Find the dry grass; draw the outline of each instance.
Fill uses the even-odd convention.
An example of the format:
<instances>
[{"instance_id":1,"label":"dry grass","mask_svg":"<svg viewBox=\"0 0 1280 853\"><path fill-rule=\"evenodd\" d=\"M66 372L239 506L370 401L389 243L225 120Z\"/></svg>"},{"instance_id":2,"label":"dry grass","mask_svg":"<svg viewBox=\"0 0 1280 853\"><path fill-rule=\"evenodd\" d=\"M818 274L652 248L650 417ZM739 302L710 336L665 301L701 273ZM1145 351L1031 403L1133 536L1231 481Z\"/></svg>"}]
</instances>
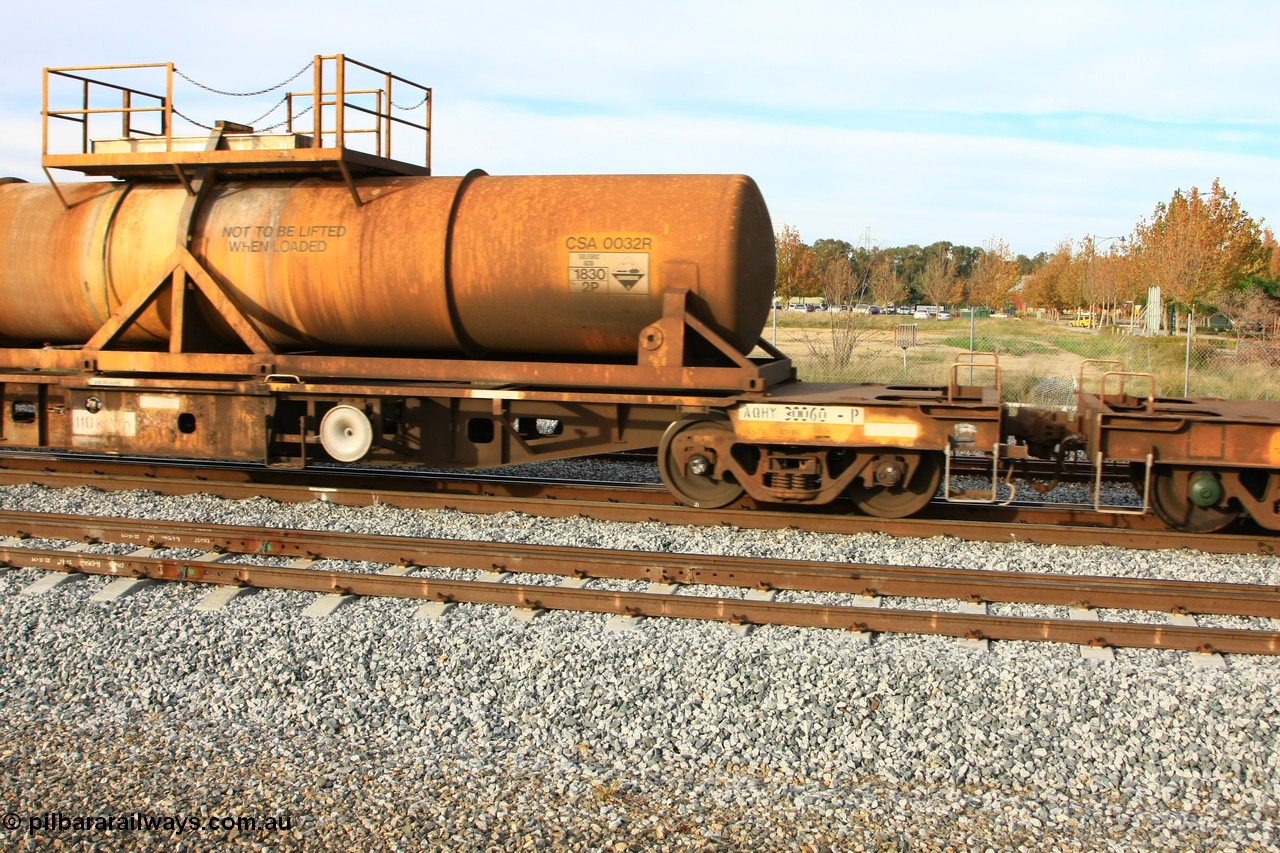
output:
<instances>
[{"instance_id":1,"label":"dry grass","mask_svg":"<svg viewBox=\"0 0 1280 853\"><path fill-rule=\"evenodd\" d=\"M1186 338L1134 336L1111 329L1077 329L1043 320L978 319L972 327L975 351L997 353L1002 370L1004 400L1033 402L1045 387L1057 389L1076 378L1084 360L1118 361L1125 370L1154 373L1160 396L1183 395ZM847 366L836 368L821 356L821 343L830 333L830 318L823 313L778 312L777 346L794 360L801 380L819 382L927 385L946 384L949 366L958 354L969 349L971 328L967 317L948 321L918 320L903 316L860 316L856 350ZM1274 368L1251 353L1236 354L1235 339L1206 335L1193 340L1190 394L1239 399L1280 399L1280 385L1274 381ZM894 329L898 324L916 324L917 344L908 350L904 370L903 351L896 346ZM771 322L762 333L765 340L775 340Z\"/></svg>"}]
</instances>

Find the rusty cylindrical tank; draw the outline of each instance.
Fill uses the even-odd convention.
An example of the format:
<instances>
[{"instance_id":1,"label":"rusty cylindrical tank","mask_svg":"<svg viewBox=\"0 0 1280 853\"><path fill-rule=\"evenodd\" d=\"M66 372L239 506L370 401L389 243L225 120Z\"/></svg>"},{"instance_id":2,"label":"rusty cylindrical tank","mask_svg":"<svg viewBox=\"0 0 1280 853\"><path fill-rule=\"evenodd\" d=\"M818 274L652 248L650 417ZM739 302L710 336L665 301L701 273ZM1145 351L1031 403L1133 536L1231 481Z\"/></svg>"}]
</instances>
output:
<instances>
[{"instance_id":1,"label":"rusty cylindrical tank","mask_svg":"<svg viewBox=\"0 0 1280 853\"><path fill-rule=\"evenodd\" d=\"M383 177L358 180L359 206L344 182L317 178L240 180L214 186L191 215L189 249L275 347L366 348L492 353L619 355L635 353L639 331L661 316L667 287L688 287L694 312L742 352L750 351L764 324L774 286L774 245L768 213L755 183L746 176L491 176L475 173L467 177ZM163 263L186 237L189 196L177 183L92 182L62 185L68 210L48 185L0 181L0 339L73 345L87 340L137 288L152 286L169 274ZM122 338L135 344L167 339L169 299L156 299ZM229 329L214 318L210 325L229 337Z\"/></svg>"}]
</instances>

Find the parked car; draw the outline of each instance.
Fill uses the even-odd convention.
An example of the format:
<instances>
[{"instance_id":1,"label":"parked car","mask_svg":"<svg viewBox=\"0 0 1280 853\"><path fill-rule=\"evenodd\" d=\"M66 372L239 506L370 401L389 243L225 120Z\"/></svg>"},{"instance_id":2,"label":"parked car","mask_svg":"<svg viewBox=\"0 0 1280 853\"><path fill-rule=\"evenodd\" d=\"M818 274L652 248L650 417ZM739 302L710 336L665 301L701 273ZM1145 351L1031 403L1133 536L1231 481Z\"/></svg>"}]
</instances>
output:
<instances>
[{"instance_id":1,"label":"parked car","mask_svg":"<svg viewBox=\"0 0 1280 853\"><path fill-rule=\"evenodd\" d=\"M897 306L896 312L898 315L909 316L913 315L913 310L911 306Z\"/></svg>"},{"instance_id":2,"label":"parked car","mask_svg":"<svg viewBox=\"0 0 1280 853\"><path fill-rule=\"evenodd\" d=\"M949 312L944 310L939 310L936 316L936 320L948 320L952 319L953 315Z\"/></svg>"},{"instance_id":3,"label":"parked car","mask_svg":"<svg viewBox=\"0 0 1280 853\"><path fill-rule=\"evenodd\" d=\"M928 312L922 309L914 310L913 316L914 319L929 319L930 316Z\"/></svg>"}]
</instances>

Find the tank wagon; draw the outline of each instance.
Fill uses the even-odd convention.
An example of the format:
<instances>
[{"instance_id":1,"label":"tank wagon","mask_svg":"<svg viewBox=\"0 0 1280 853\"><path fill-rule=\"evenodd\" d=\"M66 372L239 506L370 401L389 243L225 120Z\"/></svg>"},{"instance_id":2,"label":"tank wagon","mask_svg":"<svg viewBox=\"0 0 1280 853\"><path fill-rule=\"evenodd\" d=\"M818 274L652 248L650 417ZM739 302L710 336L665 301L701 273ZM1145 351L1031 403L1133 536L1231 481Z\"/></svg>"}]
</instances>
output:
<instances>
[{"instance_id":1,"label":"tank wagon","mask_svg":"<svg viewBox=\"0 0 1280 853\"><path fill-rule=\"evenodd\" d=\"M1129 392L1151 378L1103 365L1080 381L1078 416L1001 404L1000 365L991 354L965 353L942 388L800 383L788 358L760 338L774 287L774 243L767 209L755 182L742 175L433 176L430 167L431 90L340 55L314 58L311 90L286 94L286 127L267 132L223 121L198 138L173 135L172 65L134 66L164 74L163 95L99 79L119 67L45 69L45 185L0 178L0 446L242 460L300 468L319 460L475 468L656 447L661 477L677 499L694 507L725 507L745 495L770 504L814 505L847 496L859 511L883 517L910 516L941 491L949 501L994 502L1015 461L1083 449L1094 462L1130 461L1143 501L1163 517L1179 529L1214 531L1247 513L1267 529L1280 529L1280 406L1161 398ZM982 454L992 463L989 489L953 489L949 466L956 453ZM425 144L416 162L392 157L392 131L416 133ZM50 150L50 122L79 123L78 143L68 152ZM60 81L74 82L79 103L54 109L47 93ZM117 134L95 138L88 125L105 113L121 119ZM409 93L421 97L419 112L407 118L390 107ZM50 169L76 170L95 180L58 184ZM293 127L308 112L311 127Z\"/></svg>"}]
</instances>

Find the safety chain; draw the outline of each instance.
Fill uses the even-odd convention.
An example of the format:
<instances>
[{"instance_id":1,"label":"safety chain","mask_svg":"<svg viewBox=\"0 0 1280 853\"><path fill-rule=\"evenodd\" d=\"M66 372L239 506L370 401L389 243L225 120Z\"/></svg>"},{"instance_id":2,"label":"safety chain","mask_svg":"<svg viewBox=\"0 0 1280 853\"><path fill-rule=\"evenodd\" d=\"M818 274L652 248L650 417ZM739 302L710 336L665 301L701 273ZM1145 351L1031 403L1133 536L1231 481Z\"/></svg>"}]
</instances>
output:
<instances>
[{"instance_id":1,"label":"safety chain","mask_svg":"<svg viewBox=\"0 0 1280 853\"><path fill-rule=\"evenodd\" d=\"M252 127L256 127L258 123L265 119L288 101L287 95L275 103L273 106L260 116L246 123L247 124Z\"/></svg>"},{"instance_id":2,"label":"safety chain","mask_svg":"<svg viewBox=\"0 0 1280 853\"><path fill-rule=\"evenodd\" d=\"M268 133L284 127L289 123L290 119L286 119L274 125L268 127L257 129L261 133ZM312 110L313 105L309 105L291 118L295 120L300 118Z\"/></svg>"},{"instance_id":3,"label":"safety chain","mask_svg":"<svg viewBox=\"0 0 1280 853\"><path fill-rule=\"evenodd\" d=\"M187 116L175 108L173 108L172 113L193 125L208 131L212 131L215 129L208 125L203 124Z\"/></svg>"},{"instance_id":4,"label":"safety chain","mask_svg":"<svg viewBox=\"0 0 1280 853\"><path fill-rule=\"evenodd\" d=\"M390 103L393 108L403 111L409 111L414 110L423 105L427 101L430 96L430 91L424 93L423 97L416 103L410 106L402 106L392 101Z\"/></svg>"},{"instance_id":5,"label":"safety chain","mask_svg":"<svg viewBox=\"0 0 1280 853\"><path fill-rule=\"evenodd\" d=\"M253 92L240 93L224 91L212 88L193 79L175 67L174 72L183 79L197 87L218 95L237 97L250 97L268 93L276 90L294 81L314 65L313 59L291 77L272 87Z\"/></svg>"},{"instance_id":6,"label":"safety chain","mask_svg":"<svg viewBox=\"0 0 1280 853\"><path fill-rule=\"evenodd\" d=\"M269 88L251 92L232 92L215 89L195 80L175 67L174 72L184 80L199 88L214 94L233 97L253 97L277 90L293 82L314 66L314 59L289 78ZM286 95L259 117L246 124L256 128L257 124L279 109L289 99ZM427 102L430 97L430 91L426 90L419 102L406 107L389 100L391 107L401 111L409 111L417 109ZM172 113L195 126L213 132L214 128L197 121L173 107ZM258 132L271 132L289 124L290 117L272 126L259 129ZM300 118L312 110L314 103L291 118Z\"/></svg>"},{"instance_id":7,"label":"safety chain","mask_svg":"<svg viewBox=\"0 0 1280 853\"><path fill-rule=\"evenodd\" d=\"M277 109L284 103L284 98L266 113L248 124L256 129L256 132L262 133L271 132L287 125L289 121L288 118L272 126L263 128L256 128L257 123ZM174 108L173 114L195 126L208 131L212 131L216 128L197 121ZM313 105L309 105L291 118L295 119L300 118L312 110Z\"/></svg>"}]
</instances>

